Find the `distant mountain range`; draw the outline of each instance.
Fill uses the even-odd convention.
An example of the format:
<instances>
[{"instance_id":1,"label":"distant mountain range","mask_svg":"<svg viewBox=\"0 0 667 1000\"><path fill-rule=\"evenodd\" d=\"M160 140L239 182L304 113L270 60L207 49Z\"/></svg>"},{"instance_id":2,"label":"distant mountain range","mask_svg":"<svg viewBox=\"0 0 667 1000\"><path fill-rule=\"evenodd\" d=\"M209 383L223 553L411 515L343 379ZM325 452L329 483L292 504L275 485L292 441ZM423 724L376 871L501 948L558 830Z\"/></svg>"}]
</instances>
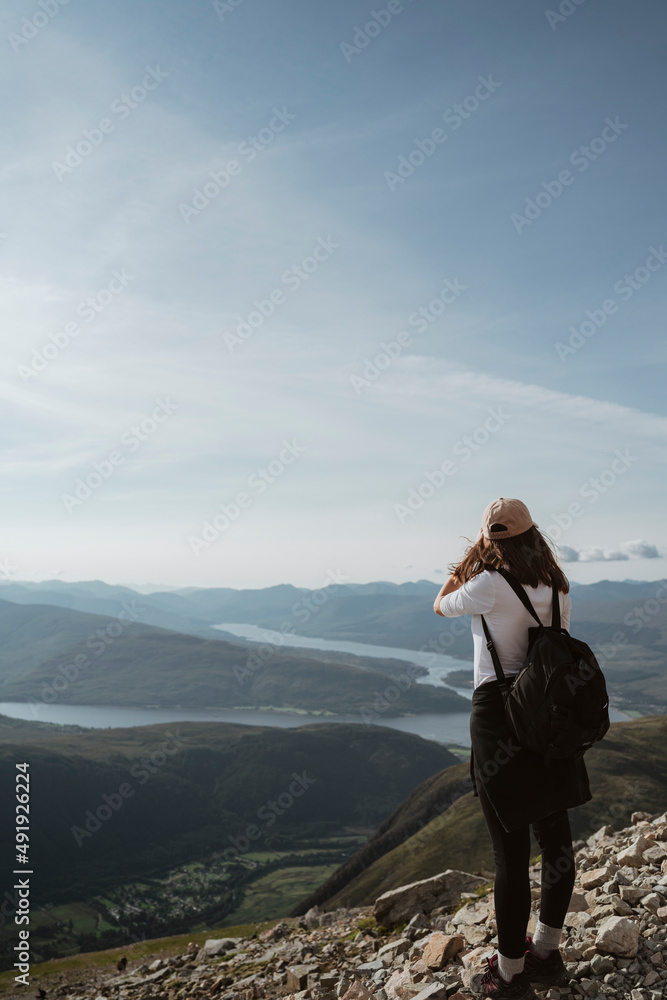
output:
<instances>
[{"instance_id":1,"label":"distant mountain range","mask_svg":"<svg viewBox=\"0 0 667 1000\"><path fill-rule=\"evenodd\" d=\"M81 702L95 696L97 704L146 704L193 705L217 696L216 705L278 705L313 710L317 701L312 672L325 658L331 667L335 654L308 653L309 667L304 666L304 654L283 648L270 657L275 670L263 670L248 679L249 702L241 701L238 681L229 682L230 658L247 657L249 645L212 626L224 623L247 623L306 636L446 653L461 659L473 660L468 619L445 619L433 614L432 603L440 585L424 579L411 583L334 584L314 591L286 584L255 590L235 590L231 588L188 588L144 594L98 581L71 583L53 580L40 583L1 582L0 593L7 601L24 605L44 604L113 619L124 611L134 617L114 647L102 657L106 666L115 666L106 678L98 677L71 687L59 700ZM651 713L667 711L667 582L604 582L573 587L572 633L594 647L603 668L616 707ZM26 630L22 637L29 643L22 661L31 665L32 675L23 671L20 680L0 661L0 697L13 700L36 697L35 693L63 663L53 661L48 641L38 651ZM401 711L454 711L465 706L459 700L445 708L438 688L431 688L432 705L421 709L423 694L409 693L402 700ZM331 695L329 684L324 683L322 709L339 712L352 703L359 706L359 693L367 688L355 673L352 698ZM157 702L149 696L159 662L167 680ZM390 675L401 669L376 660L354 665ZM166 635L136 631L140 624L169 630L169 653L160 646ZM183 685L173 673L184 669L192 655L192 685ZM188 644L187 635L209 643ZM218 677L217 661L228 663ZM87 699L80 694L89 683ZM221 648L231 641L235 650Z\"/></svg>"},{"instance_id":2,"label":"distant mountain range","mask_svg":"<svg viewBox=\"0 0 667 1000\"><path fill-rule=\"evenodd\" d=\"M223 623L249 623L277 630L285 627L300 635L446 653L461 659L473 660L468 620L444 619L434 614L431 606L441 584L421 580L411 583L336 584L315 591L286 584L257 590L189 588L144 594L98 581L67 583L60 581L32 583L9 581L0 584L0 596L17 604L47 604L95 615L117 617L124 605L131 607L135 622L159 627L219 644L232 641L238 650L243 643L231 635L211 627ZM601 582L573 587L572 633L594 646L604 670L616 706L651 713L667 711L667 582ZM136 669L147 670L146 684L125 673L118 679L129 695L138 684L146 695L153 672L154 658L170 661L145 634L142 640L149 664L131 657ZM197 676L202 659L210 662L210 648L202 645L196 647L194 680L205 688L208 681ZM100 697L115 699L113 683L93 684L89 690ZM183 694L178 682L168 678L170 705ZM0 698L16 699L25 697L25 687L9 689ZM306 685L299 707L313 707ZM34 682L44 683L51 668L49 664ZM177 658L182 664L186 649L182 637ZM266 705L266 693L261 687L254 694ZM375 661L371 669L393 672ZM310 661L321 660L321 654L312 653ZM290 649L289 658L296 663L297 654ZM126 639L135 634L128 627L124 633ZM151 700L124 704L154 704ZM98 704L121 704L116 699ZM0 663L0 676L7 676ZM406 711L418 710L412 703Z\"/></svg>"}]
</instances>

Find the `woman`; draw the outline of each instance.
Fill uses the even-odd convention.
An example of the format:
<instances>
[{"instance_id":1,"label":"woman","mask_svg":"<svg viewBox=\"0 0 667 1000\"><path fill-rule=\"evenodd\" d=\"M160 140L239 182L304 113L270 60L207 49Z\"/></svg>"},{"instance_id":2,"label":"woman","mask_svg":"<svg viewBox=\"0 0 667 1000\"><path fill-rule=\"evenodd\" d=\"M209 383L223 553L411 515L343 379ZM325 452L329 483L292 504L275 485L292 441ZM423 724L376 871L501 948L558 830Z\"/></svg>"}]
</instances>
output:
<instances>
[{"instance_id":1,"label":"woman","mask_svg":"<svg viewBox=\"0 0 667 1000\"><path fill-rule=\"evenodd\" d=\"M482 628L483 614L507 678L517 674L527 653L528 631L536 623L503 576L493 570L499 566L510 572L523 586L543 625L551 624L553 586L558 590L562 627L568 629L571 606L568 583L547 542L521 500L501 498L489 504L483 515L481 532L459 563L450 568L451 575L434 602L435 613L448 617L471 614L474 645L474 687L470 722L471 746L470 774L492 841L496 869L494 893L499 950L487 960L487 970L471 979L471 991L478 996L522 1000L535 997L530 982L557 984L568 980L558 946L575 879L575 862L567 810L592 799L583 757L553 760L546 766L541 757L520 747L506 722L500 688ZM540 915L534 936L526 935L531 903L529 872L531 824L542 854Z\"/></svg>"}]
</instances>

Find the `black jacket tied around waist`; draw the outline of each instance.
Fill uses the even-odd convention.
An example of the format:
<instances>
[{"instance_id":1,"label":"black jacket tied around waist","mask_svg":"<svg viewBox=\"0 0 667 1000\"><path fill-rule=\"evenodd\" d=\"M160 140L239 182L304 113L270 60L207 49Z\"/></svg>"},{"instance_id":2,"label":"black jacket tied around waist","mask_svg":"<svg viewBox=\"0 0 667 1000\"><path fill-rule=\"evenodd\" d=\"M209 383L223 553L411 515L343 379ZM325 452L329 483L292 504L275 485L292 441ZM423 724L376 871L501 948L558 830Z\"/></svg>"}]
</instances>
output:
<instances>
[{"instance_id":1,"label":"black jacket tied around waist","mask_svg":"<svg viewBox=\"0 0 667 1000\"><path fill-rule=\"evenodd\" d=\"M506 832L543 819L553 812L578 806L592 799L584 757L552 760L548 766L543 763L542 757L520 747L512 733L506 720L498 680L484 682L473 691L470 724L471 745L470 772L474 794L478 795L478 783L482 782L486 792Z\"/></svg>"}]
</instances>

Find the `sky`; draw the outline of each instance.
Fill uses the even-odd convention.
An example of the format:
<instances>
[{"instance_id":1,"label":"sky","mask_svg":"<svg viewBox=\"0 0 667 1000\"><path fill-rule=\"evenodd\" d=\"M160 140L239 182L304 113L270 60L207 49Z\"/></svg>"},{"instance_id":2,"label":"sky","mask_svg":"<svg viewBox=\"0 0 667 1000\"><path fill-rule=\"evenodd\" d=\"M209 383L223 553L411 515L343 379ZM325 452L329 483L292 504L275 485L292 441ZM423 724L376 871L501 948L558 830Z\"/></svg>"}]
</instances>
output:
<instances>
[{"instance_id":1,"label":"sky","mask_svg":"<svg viewBox=\"0 0 667 1000\"><path fill-rule=\"evenodd\" d=\"M667 89L664 50L667 11L660 0L565 0L551 7L527 0L502 5L488 0L381 0L374 6L355 0L219 0L215 2L8 0L1 12L3 114L0 201L0 303L2 439L0 576L17 580L65 579L182 586L262 587L283 583L316 588L332 581L443 579L479 529L483 509L496 496L519 497L555 543L571 580L661 579L667 575L663 472L665 464L664 319L667 255L664 191L666 136L660 115Z\"/></svg>"}]
</instances>

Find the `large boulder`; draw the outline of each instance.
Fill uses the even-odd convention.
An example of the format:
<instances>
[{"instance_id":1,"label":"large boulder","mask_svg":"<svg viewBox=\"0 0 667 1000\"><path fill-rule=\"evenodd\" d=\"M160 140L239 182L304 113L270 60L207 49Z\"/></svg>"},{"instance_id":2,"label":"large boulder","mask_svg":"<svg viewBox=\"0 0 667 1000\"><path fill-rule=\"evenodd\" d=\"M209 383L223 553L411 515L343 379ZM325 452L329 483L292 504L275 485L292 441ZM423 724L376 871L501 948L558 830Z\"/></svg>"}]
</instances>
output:
<instances>
[{"instance_id":1,"label":"large boulder","mask_svg":"<svg viewBox=\"0 0 667 1000\"><path fill-rule=\"evenodd\" d=\"M417 912L427 913L437 907L453 907L459 902L462 892L475 890L479 886L487 884L488 879L465 872L449 869L431 878L418 881L387 891L375 900L374 915L377 923L389 926L399 921L408 920Z\"/></svg>"},{"instance_id":2,"label":"large boulder","mask_svg":"<svg viewBox=\"0 0 667 1000\"><path fill-rule=\"evenodd\" d=\"M638 954L640 929L638 920L623 916L608 916L599 926L594 944L600 950L624 958L633 958Z\"/></svg>"},{"instance_id":3,"label":"large boulder","mask_svg":"<svg viewBox=\"0 0 667 1000\"><path fill-rule=\"evenodd\" d=\"M219 939L207 939L204 945L200 948L196 954L196 961L200 963L223 954L228 951L234 951L243 938L238 937L233 938Z\"/></svg>"}]
</instances>

